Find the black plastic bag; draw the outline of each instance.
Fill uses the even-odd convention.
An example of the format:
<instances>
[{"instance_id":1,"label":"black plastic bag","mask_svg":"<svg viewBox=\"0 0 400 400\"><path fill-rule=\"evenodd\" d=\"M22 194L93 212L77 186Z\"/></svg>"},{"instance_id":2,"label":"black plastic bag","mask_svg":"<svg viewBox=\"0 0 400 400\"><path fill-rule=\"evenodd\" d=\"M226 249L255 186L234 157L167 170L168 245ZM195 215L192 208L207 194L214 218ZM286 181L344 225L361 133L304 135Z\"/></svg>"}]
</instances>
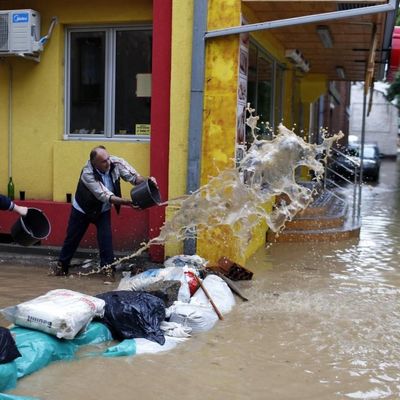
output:
<instances>
[{"instance_id":1,"label":"black plastic bag","mask_svg":"<svg viewBox=\"0 0 400 400\"><path fill-rule=\"evenodd\" d=\"M21 356L20 352L18 350L14 340L10 332L7 328L0 327L0 364L8 363Z\"/></svg>"},{"instance_id":2,"label":"black plastic bag","mask_svg":"<svg viewBox=\"0 0 400 400\"><path fill-rule=\"evenodd\" d=\"M129 291L114 291L98 294L96 297L104 300L106 304L104 317L98 319L109 328L114 339L119 340L134 338L145 338L163 345L166 341L160 326L161 322L165 319L165 306L162 300L155 296L145 292L127 290Z\"/></svg>"}]
</instances>

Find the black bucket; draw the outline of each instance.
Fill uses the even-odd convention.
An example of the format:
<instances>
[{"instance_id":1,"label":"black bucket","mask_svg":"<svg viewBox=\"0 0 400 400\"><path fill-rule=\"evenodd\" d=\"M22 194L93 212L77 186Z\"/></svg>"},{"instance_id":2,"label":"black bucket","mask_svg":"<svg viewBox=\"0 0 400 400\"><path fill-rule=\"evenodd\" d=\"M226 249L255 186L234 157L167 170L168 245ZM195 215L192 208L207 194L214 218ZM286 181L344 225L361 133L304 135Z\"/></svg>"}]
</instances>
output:
<instances>
[{"instance_id":1,"label":"black bucket","mask_svg":"<svg viewBox=\"0 0 400 400\"><path fill-rule=\"evenodd\" d=\"M11 234L15 242L21 245L26 246L32 245L47 237L50 233L51 227L49 222L47 218L44 213L40 210L35 208L28 208L27 215L19 218L14 224L11 229Z\"/></svg>"},{"instance_id":2,"label":"black bucket","mask_svg":"<svg viewBox=\"0 0 400 400\"><path fill-rule=\"evenodd\" d=\"M145 181L136 186L131 190L131 194L132 204L142 209L148 208L161 203L161 199L158 187L151 179L146 179Z\"/></svg>"}]
</instances>

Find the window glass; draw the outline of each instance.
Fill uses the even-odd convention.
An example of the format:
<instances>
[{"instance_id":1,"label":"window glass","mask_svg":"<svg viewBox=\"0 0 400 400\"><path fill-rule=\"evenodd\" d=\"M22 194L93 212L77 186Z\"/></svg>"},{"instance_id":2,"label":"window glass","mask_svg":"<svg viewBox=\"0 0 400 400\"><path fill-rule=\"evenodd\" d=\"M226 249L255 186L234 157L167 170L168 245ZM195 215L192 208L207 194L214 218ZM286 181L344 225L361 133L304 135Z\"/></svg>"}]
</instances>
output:
<instances>
[{"instance_id":1,"label":"window glass","mask_svg":"<svg viewBox=\"0 0 400 400\"><path fill-rule=\"evenodd\" d=\"M276 69L275 78L275 90L274 113L274 126L275 130L282 121L283 117L283 100L284 92L283 94L284 84L284 71L283 66L277 65Z\"/></svg>"},{"instance_id":2,"label":"window glass","mask_svg":"<svg viewBox=\"0 0 400 400\"><path fill-rule=\"evenodd\" d=\"M115 106L115 134L127 134L131 135L136 133L136 127L141 126L140 132L146 132L145 126L150 124L150 108L151 102L149 81L149 74L151 70L151 32L127 30L123 30L116 33L116 47Z\"/></svg>"},{"instance_id":3,"label":"window glass","mask_svg":"<svg viewBox=\"0 0 400 400\"><path fill-rule=\"evenodd\" d=\"M70 133L74 135L79 134L104 134L104 128L105 68L105 32L76 32L71 34L70 83Z\"/></svg>"},{"instance_id":4,"label":"window glass","mask_svg":"<svg viewBox=\"0 0 400 400\"><path fill-rule=\"evenodd\" d=\"M264 139L271 139L275 122L278 125L282 118L282 109L284 76L284 71L282 67L278 66L275 60L263 51L253 42L249 47L249 57L248 80L247 100L255 110L255 114L259 116L257 136ZM250 133L250 129L246 126L246 141L248 145L252 143L253 139Z\"/></svg>"},{"instance_id":5,"label":"window glass","mask_svg":"<svg viewBox=\"0 0 400 400\"><path fill-rule=\"evenodd\" d=\"M150 26L114 27L76 27L67 29L66 59L66 132L69 137L90 138L94 135L106 138L133 138L141 140L148 140L150 133L152 32Z\"/></svg>"},{"instance_id":6,"label":"window glass","mask_svg":"<svg viewBox=\"0 0 400 400\"><path fill-rule=\"evenodd\" d=\"M273 103L273 65L271 61L262 56L258 56L258 63L257 86L257 113L259 116L259 133L263 139L272 138L271 132L269 128L273 121L272 105Z\"/></svg>"},{"instance_id":7,"label":"window glass","mask_svg":"<svg viewBox=\"0 0 400 400\"><path fill-rule=\"evenodd\" d=\"M250 104L252 108L257 108L257 57L258 53L257 48L254 44L251 43L249 49L249 58L248 77L247 100Z\"/></svg>"}]
</instances>

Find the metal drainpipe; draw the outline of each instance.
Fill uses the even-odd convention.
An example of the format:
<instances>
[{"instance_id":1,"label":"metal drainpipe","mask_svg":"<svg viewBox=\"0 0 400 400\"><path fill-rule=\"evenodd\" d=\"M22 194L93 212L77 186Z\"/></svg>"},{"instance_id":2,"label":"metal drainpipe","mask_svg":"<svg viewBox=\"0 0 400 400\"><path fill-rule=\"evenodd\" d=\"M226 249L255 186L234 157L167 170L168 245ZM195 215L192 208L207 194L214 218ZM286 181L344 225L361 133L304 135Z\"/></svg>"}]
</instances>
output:
<instances>
[{"instance_id":1,"label":"metal drainpipe","mask_svg":"<svg viewBox=\"0 0 400 400\"><path fill-rule=\"evenodd\" d=\"M362 120L361 133L360 154L360 158L359 185L359 194L358 199L357 212L358 222L360 221L361 215L362 188L363 180L363 158L364 154L365 132L366 119L367 99L367 93L364 87L363 92L363 103Z\"/></svg>"},{"instance_id":2,"label":"metal drainpipe","mask_svg":"<svg viewBox=\"0 0 400 400\"><path fill-rule=\"evenodd\" d=\"M188 165L187 186L185 191L190 194L199 188L200 184L201 162L202 140L203 118L204 86L205 64L205 43L204 34L207 29L207 22L208 0L194 0L193 25L192 52L192 65L191 88L189 130ZM195 239L186 239L184 242L184 254L195 254L196 250L196 243Z\"/></svg>"},{"instance_id":3,"label":"metal drainpipe","mask_svg":"<svg viewBox=\"0 0 400 400\"><path fill-rule=\"evenodd\" d=\"M8 106L9 110L8 121L8 178L12 177L12 146L13 142L12 137L12 83L13 77L12 70L12 66L10 62L7 62L9 69L9 75Z\"/></svg>"},{"instance_id":4,"label":"metal drainpipe","mask_svg":"<svg viewBox=\"0 0 400 400\"><path fill-rule=\"evenodd\" d=\"M200 167L202 139L203 94L204 90L205 44L205 40L210 38L277 28L307 24L373 14L387 12L394 12L397 8L398 0L389 0L388 4L369 6L351 10L339 11L285 19L246 25L210 31L207 32L207 0L194 0L194 6L192 50L192 69L189 135L188 164L187 193L190 193L199 188L200 178ZM193 254L196 250L196 244L194 240L187 240L184 247L186 254Z\"/></svg>"}]
</instances>

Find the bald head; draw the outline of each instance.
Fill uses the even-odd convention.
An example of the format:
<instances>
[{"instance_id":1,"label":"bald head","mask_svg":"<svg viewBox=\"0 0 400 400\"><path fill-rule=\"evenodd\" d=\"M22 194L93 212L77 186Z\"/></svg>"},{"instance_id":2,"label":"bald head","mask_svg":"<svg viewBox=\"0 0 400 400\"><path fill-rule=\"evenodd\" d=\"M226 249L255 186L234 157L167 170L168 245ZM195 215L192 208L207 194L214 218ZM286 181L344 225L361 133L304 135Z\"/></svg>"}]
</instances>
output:
<instances>
[{"instance_id":1,"label":"bald head","mask_svg":"<svg viewBox=\"0 0 400 400\"><path fill-rule=\"evenodd\" d=\"M109 170L110 166L110 158L108 153L105 147L103 146L96 146L90 153L90 160L93 166L97 169L103 173L107 172Z\"/></svg>"}]
</instances>

